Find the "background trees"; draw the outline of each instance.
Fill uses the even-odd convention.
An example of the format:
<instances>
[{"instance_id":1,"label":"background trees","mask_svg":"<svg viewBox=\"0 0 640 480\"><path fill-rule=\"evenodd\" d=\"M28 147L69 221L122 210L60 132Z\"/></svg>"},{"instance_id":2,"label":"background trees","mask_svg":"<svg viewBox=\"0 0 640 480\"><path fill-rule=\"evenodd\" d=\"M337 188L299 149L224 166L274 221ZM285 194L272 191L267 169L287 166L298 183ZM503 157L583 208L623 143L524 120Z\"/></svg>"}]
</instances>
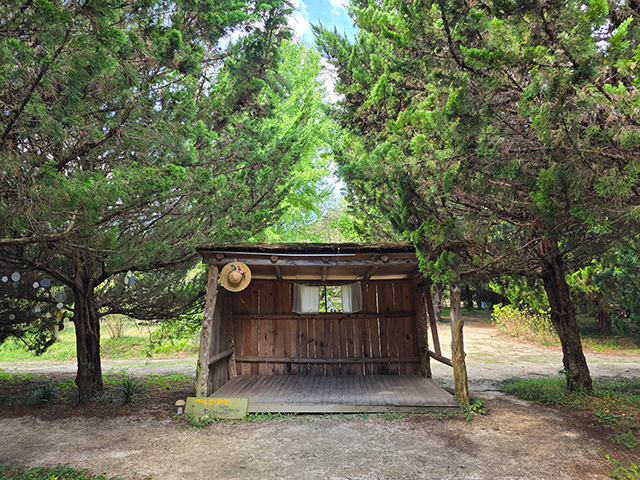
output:
<instances>
[{"instance_id":1,"label":"background trees","mask_svg":"<svg viewBox=\"0 0 640 480\"><path fill-rule=\"evenodd\" d=\"M620 237L637 229L639 195L637 59L637 13L631 5L600 1L559 3L509 2L471 3L459 0L370 2L354 1L351 11L360 30L354 45L333 32L317 29L318 41L329 60L337 67L340 77L339 90L345 97L335 114L350 133L350 139L337 149L345 181L370 205L382 210L398 229L412 238L424 256L423 269L437 276L456 267L463 277L488 278L505 273L536 272L543 280L553 322L562 342L568 387L591 389L591 379L582 351L565 272L598 256Z\"/></svg>"},{"instance_id":2,"label":"background trees","mask_svg":"<svg viewBox=\"0 0 640 480\"><path fill-rule=\"evenodd\" d=\"M77 334L78 372L76 382L83 396L102 391L99 343L101 314L123 313L144 319L167 319L191 308L201 292L198 276L186 274L195 262L194 243L234 240L254 235L279 217L299 159L308 157L314 137L307 129L317 119L312 88L306 97L296 90L296 79L282 73L281 42L289 37L284 16L291 10L286 2L271 0L256 4L230 1L120 2L97 0L82 3L41 0L3 3L0 52L0 232L0 261L3 273L20 272L28 281L51 280L51 286L34 288L20 281L16 290L7 282L1 309L13 316L13 334L21 334L20 328L50 317L34 315L37 301L57 315L58 304L49 294L64 290L68 296L60 311L72 315ZM31 303L24 302L24 286L30 287ZM295 95L295 105L286 102Z\"/></svg>"}]
</instances>

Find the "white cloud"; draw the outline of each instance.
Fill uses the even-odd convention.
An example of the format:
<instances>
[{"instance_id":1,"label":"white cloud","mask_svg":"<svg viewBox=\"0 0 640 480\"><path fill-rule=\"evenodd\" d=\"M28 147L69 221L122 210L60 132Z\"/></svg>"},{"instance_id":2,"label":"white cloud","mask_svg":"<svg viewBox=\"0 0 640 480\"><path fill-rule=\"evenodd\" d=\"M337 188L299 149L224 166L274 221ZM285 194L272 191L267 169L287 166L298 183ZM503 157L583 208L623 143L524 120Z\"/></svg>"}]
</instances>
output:
<instances>
[{"instance_id":1,"label":"white cloud","mask_svg":"<svg viewBox=\"0 0 640 480\"><path fill-rule=\"evenodd\" d=\"M338 16L343 12L341 11L346 11L346 5L344 4L344 0L329 0L330 5L331 4L332 8L331 13L334 15Z\"/></svg>"},{"instance_id":2,"label":"white cloud","mask_svg":"<svg viewBox=\"0 0 640 480\"><path fill-rule=\"evenodd\" d=\"M288 16L288 22L294 33L294 39L297 40L303 37L305 33L310 32L310 26L309 17L306 4L300 0L293 0L292 4L295 9L294 13Z\"/></svg>"},{"instance_id":3,"label":"white cloud","mask_svg":"<svg viewBox=\"0 0 640 480\"><path fill-rule=\"evenodd\" d=\"M322 70L320 76L320 78L323 82L327 92L327 99L330 103L334 104L343 99L344 99L344 95L336 93L335 88L338 80L338 76L336 68L332 65L327 62L326 59L322 58L321 61Z\"/></svg>"},{"instance_id":4,"label":"white cloud","mask_svg":"<svg viewBox=\"0 0 640 480\"><path fill-rule=\"evenodd\" d=\"M303 17L300 13L294 12L293 14L289 15L287 19L289 25L292 29L294 33L294 39L298 40L307 32L310 30L310 24L308 20Z\"/></svg>"}]
</instances>

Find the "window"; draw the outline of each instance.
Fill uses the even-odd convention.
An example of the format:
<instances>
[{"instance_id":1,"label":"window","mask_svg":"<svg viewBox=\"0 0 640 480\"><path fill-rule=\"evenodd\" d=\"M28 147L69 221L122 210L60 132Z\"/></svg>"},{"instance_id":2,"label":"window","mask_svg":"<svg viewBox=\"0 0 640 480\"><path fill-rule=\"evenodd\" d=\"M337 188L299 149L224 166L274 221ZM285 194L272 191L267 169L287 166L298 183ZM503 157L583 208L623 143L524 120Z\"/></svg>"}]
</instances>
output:
<instances>
[{"instance_id":1,"label":"window","mask_svg":"<svg viewBox=\"0 0 640 480\"><path fill-rule=\"evenodd\" d=\"M352 284L340 286L315 286L294 284L293 295L293 303L292 310L297 313L341 312L348 313L353 313L362 310L362 293L360 281Z\"/></svg>"}]
</instances>

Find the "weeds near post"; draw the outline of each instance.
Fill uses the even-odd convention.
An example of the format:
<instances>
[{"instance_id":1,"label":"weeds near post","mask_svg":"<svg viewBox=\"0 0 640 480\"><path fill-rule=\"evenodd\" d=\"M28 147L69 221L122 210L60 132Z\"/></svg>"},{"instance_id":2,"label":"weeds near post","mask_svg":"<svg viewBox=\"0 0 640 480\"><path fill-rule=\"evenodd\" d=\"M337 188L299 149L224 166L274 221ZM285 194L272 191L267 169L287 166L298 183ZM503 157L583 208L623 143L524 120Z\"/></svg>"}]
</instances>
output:
<instances>
[{"instance_id":1,"label":"weeds near post","mask_svg":"<svg viewBox=\"0 0 640 480\"><path fill-rule=\"evenodd\" d=\"M631 464L627 467L623 467L620 462L612 458L608 455L605 455L608 461L614 464L615 470L609 475L615 480L640 480L640 464Z\"/></svg>"},{"instance_id":2,"label":"weeds near post","mask_svg":"<svg viewBox=\"0 0 640 480\"><path fill-rule=\"evenodd\" d=\"M27 394L26 399L26 403L30 405L45 405L50 403L54 403L59 399L60 394L58 386L52 382L47 382L39 385L32 391Z\"/></svg>"},{"instance_id":3,"label":"weeds near post","mask_svg":"<svg viewBox=\"0 0 640 480\"><path fill-rule=\"evenodd\" d=\"M121 402L123 405L132 403L140 394L144 393L144 388L141 382L140 382L130 374L125 371L122 374L122 380L120 381L121 395Z\"/></svg>"},{"instance_id":4,"label":"weeds near post","mask_svg":"<svg viewBox=\"0 0 640 480\"><path fill-rule=\"evenodd\" d=\"M483 400L476 398L472 398L470 404L469 408L463 405L463 410L466 422L469 422L473 420L473 415L486 415L487 411L485 406L485 402Z\"/></svg>"}]
</instances>

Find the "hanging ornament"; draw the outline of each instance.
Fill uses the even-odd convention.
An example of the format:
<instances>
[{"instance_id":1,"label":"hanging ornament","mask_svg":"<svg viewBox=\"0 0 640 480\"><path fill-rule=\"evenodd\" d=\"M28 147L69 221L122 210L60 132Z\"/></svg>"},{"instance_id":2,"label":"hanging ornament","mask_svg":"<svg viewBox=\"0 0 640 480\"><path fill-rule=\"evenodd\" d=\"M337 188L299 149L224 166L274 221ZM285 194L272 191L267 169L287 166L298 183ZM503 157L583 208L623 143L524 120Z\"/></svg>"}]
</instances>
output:
<instances>
[{"instance_id":1,"label":"hanging ornament","mask_svg":"<svg viewBox=\"0 0 640 480\"><path fill-rule=\"evenodd\" d=\"M11 277L11 278L14 282L18 282L20 280L21 276L19 272L14 272Z\"/></svg>"},{"instance_id":2,"label":"hanging ornament","mask_svg":"<svg viewBox=\"0 0 640 480\"><path fill-rule=\"evenodd\" d=\"M36 289L40 287L40 286L39 282L34 282L33 284L33 288Z\"/></svg>"},{"instance_id":3,"label":"hanging ornament","mask_svg":"<svg viewBox=\"0 0 640 480\"><path fill-rule=\"evenodd\" d=\"M15 319L15 315L14 314L10 314L9 317L10 320L14 320Z\"/></svg>"},{"instance_id":4,"label":"hanging ornament","mask_svg":"<svg viewBox=\"0 0 640 480\"><path fill-rule=\"evenodd\" d=\"M58 319L58 320L62 320L62 312L58 311L56 314L56 315Z\"/></svg>"},{"instance_id":5,"label":"hanging ornament","mask_svg":"<svg viewBox=\"0 0 640 480\"><path fill-rule=\"evenodd\" d=\"M40 317L42 313L41 312L41 308L39 307L35 307L34 314L35 312L36 317Z\"/></svg>"},{"instance_id":6,"label":"hanging ornament","mask_svg":"<svg viewBox=\"0 0 640 480\"><path fill-rule=\"evenodd\" d=\"M3 283L6 283L8 281L8 277L7 276L3 276L1 280L2 280Z\"/></svg>"},{"instance_id":7,"label":"hanging ornament","mask_svg":"<svg viewBox=\"0 0 640 480\"><path fill-rule=\"evenodd\" d=\"M62 309L64 306L64 304L60 302L59 303L58 302L56 306L59 310Z\"/></svg>"},{"instance_id":8,"label":"hanging ornament","mask_svg":"<svg viewBox=\"0 0 640 480\"><path fill-rule=\"evenodd\" d=\"M51 283L49 279L45 278L40 281L40 285L45 288L47 288L49 287Z\"/></svg>"},{"instance_id":9,"label":"hanging ornament","mask_svg":"<svg viewBox=\"0 0 640 480\"><path fill-rule=\"evenodd\" d=\"M67 299L67 295L65 291L63 290L59 290L61 291L57 291L54 295L54 298L57 302L62 303ZM60 308L62 307L57 307Z\"/></svg>"},{"instance_id":10,"label":"hanging ornament","mask_svg":"<svg viewBox=\"0 0 640 480\"><path fill-rule=\"evenodd\" d=\"M45 318L51 318L51 313L47 312L45 315Z\"/></svg>"}]
</instances>

